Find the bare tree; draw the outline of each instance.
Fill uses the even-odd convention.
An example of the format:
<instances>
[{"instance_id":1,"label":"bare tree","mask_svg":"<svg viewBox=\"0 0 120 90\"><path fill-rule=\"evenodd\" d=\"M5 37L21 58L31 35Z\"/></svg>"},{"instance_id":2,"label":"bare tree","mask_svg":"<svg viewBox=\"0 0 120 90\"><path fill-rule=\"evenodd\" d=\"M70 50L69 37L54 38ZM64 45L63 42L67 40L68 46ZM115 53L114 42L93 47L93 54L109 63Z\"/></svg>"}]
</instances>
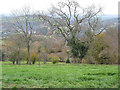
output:
<instances>
[{"instance_id":1,"label":"bare tree","mask_svg":"<svg viewBox=\"0 0 120 90\"><path fill-rule=\"evenodd\" d=\"M15 11L11 14L14 16L10 19L13 19L9 21L9 24L12 29L13 30L17 33L22 33L24 38L25 38L28 55L28 56L27 65L28 63L31 64L30 55L30 50L31 42L31 38L33 34L35 29L34 28L34 24L35 18L33 13L30 8L26 7L20 10L16 11Z\"/></svg>"},{"instance_id":2,"label":"bare tree","mask_svg":"<svg viewBox=\"0 0 120 90\"><path fill-rule=\"evenodd\" d=\"M12 43L11 48L15 48L13 49L11 49L11 53L12 51L13 50L17 51L17 59L16 64L20 64L20 59L21 53L21 49L25 47L25 41L23 36L21 35L23 34L10 34L8 38L5 39L9 42L10 41Z\"/></svg>"},{"instance_id":3,"label":"bare tree","mask_svg":"<svg viewBox=\"0 0 120 90\"><path fill-rule=\"evenodd\" d=\"M63 36L65 40L69 43L70 43L69 46L74 50L75 50L77 43L77 42L81 42L90 43L87 41L81 41L81 39L83 36L87 36L86 33L87 35L90 31L92 37L97 35L101 33L101 32L105 29L101 27L101 24L99 19L99 15L101 12L101 8L99 8L97 9L94 5L87 7L89 8L84 8L80 7L79 3L75 1L67 0L67 2L58 2L58 5L56 6L52 6L49 11L49 14L46 14L42 13L38 15L39 17L40 18L41 18L49 23L50 25L55 27L54 31L58 33ZM90 38L89 41L91 40ZM82 51L81 54L83 53Z\"/></svg>"}]
</instances>

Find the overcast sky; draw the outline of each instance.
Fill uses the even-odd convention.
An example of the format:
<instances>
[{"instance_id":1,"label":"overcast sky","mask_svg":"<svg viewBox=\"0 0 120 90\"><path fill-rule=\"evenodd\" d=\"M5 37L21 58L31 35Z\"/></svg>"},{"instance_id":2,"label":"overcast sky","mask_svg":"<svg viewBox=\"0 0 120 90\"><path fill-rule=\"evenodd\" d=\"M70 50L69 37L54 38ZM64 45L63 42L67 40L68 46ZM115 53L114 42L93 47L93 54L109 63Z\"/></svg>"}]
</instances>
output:
<instances>
[{"instance_id":1,"label":"overcast sky","mask_svg":"<svg viewBox=\"0 0 120 90\"><path fill-rule=\"evenodd\" d=\"M59 1L61 0L1 0L0 5L0 14L7 14L9 15L13 9L14 10L19 9L27 5L28 6L31 8L35 9L36 10L42 10L40 11L44 10L47 10L50 6L52 4L54 5ZM97 6L99 6L103 7L103 10L104 14L118 14L118 1L120 0L75 0L78 1L81 6L85 6L93 4Z\"/></svg>"}]
</instances>

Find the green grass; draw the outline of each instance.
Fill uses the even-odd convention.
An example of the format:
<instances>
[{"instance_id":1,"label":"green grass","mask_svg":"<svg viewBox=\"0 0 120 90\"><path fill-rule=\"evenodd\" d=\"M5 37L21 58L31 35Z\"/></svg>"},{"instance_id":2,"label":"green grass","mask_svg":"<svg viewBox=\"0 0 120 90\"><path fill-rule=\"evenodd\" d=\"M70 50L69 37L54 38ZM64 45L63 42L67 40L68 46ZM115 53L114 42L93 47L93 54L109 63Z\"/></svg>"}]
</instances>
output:
<instances>
[{"instance_id":1,"label":"green grass","mask_svg":"<svg viewBox=\"0 0 120 90\"><path fill-rule=\"evenodd\" d=\"M53 65L52 63L42 64L40 66L38 65L5 65L3 62L2 69L2 87L5 88L43 88L117 88L118 86L118 66L116 65L90 65L72 64L57 64Z\"/></svg>"}]
</instances>

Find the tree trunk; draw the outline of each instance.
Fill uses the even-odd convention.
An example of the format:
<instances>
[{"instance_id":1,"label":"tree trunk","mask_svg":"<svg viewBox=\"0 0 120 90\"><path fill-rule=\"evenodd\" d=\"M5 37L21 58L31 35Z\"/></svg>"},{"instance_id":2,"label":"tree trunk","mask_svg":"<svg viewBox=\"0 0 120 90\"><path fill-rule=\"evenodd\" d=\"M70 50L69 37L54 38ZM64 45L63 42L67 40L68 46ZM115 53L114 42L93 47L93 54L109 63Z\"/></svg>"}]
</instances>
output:
<instances>
[{"instance_id":1,"label":"tree trunk","mask_svg":"<svg viewBox=\"0 0 120 90\"><path fill-rule=\"evenodd\" d=\"M11 61L14 63L12 64L15 64L15 60Z\"/></svg>"},{"instance_id":2,"label":"tree trunk","mask_svg":"<svg viewBox=\"0 0 120 90\"><path fill-rule=\"evenodd\" d=\"M35 64L35 61L31 62L34 64Z\"/></svg>"},{"instance_id":3,"label":"tree trunk","mask_svg":"<svg viewBox=\"0 0 120 90\"><path fill-rule=\"evenodd\" d=\"M18 58L16 61L16 64L18 64Z\"/></svg>"},{"instance_id":4,"label":"tree trunk","mask_svg":"<svg viewBox=\"0 0 120 90\"><path fill-rule=\"evenodd\" d=\"M18 49L18 58L16 64L20 64L20 46Z\"/></svg>"},{"instance_id":5,"label":"tree trunk","mask_svg":"<svg viewBox=\"0 0 120 90\"><path fill-rule=\"evenodd\" d=\"M29 42L27 47L28 53L28 60L29 64L31 64L30 55L30 47Z\"/></svg>"},{"instance_id":6,"label":"tree trunk","mask_svg":"<svg viewBox=\"0 0 120 90\"><path fill-rule=\"evenodd\" d=\"M40 64L40 58L39 60L39 66Z\"/></svg>"},{"instance_id":7,"label":"tree trunk","mask_svg":"<svg viewBox=\"0 0 120 90\"><path fill-rule=\"evenodd\" d=\"M39 66L40 64L40 54L39 56Z\"/></svg>"},{"instance_id":8,"label":"tree trunk","mask_svg":"<svg viewBox=\"0 0 120 90\"><path fill-rule=\"evenodd\" d=\"M29 61L28 62L28 57L27 60L27 65Z\"/></svg>"}]
</instances>

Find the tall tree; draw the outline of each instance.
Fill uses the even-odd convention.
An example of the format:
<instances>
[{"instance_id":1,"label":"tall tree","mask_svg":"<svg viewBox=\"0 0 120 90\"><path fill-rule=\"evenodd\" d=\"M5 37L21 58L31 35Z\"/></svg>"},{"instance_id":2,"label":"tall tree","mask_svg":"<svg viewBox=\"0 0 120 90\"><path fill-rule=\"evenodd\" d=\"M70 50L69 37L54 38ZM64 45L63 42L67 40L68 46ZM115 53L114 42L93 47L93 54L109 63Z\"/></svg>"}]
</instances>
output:
<instances>
[{"instance_id":1,"label":"tall tree","mask_svg":"<svg viewBox=\"0 0 120 90\"><path fill-rule=\"evenodd\" d=\"M56 6L52 6L50 10L49 9L49 14L46 14L42 13L38 15L38 16L49 23L50 25L55 27L54 31L58 33L64 37L64 38L67 42L70 47L74 57L79 57L81 60L84 57L87 51L88 46L87 43L90 43L91 39L88 41L84 41L80 39L84 37L82 36L88 36L86 35L90 32L92 33L90 34L92 37L97 35L98 34L99 34L105 29L101 27L101 24L99 19L99 15L101 11L101 8L98 8L98 9L94 6L93 5L87 8L82 8L79 4L79 3L75 1L67 0L67 2L58 2L58 5ZM84 52L84 56L83 54Z\"/></svg>"},{"instance_id":2,"label":"tall tree","mask_svg":"<svg viewBox=\"0 0 120 90\"><path fill-rule=\"evenodd\" d=\"M11 14L14 16L10 19L13 19L9 21L9 25L11 26L12 30L13 30L17 33L22 33L24 38L25 38L28 55L28 56L27 65L28 63L31 64L30 55L30 50L31 42L31 38L33 34L35 29L34 28L34 24L35 18L33 13L30 8L26 7L20 10L16 11L15 11Z\"/></svg>"}]
</instances>

